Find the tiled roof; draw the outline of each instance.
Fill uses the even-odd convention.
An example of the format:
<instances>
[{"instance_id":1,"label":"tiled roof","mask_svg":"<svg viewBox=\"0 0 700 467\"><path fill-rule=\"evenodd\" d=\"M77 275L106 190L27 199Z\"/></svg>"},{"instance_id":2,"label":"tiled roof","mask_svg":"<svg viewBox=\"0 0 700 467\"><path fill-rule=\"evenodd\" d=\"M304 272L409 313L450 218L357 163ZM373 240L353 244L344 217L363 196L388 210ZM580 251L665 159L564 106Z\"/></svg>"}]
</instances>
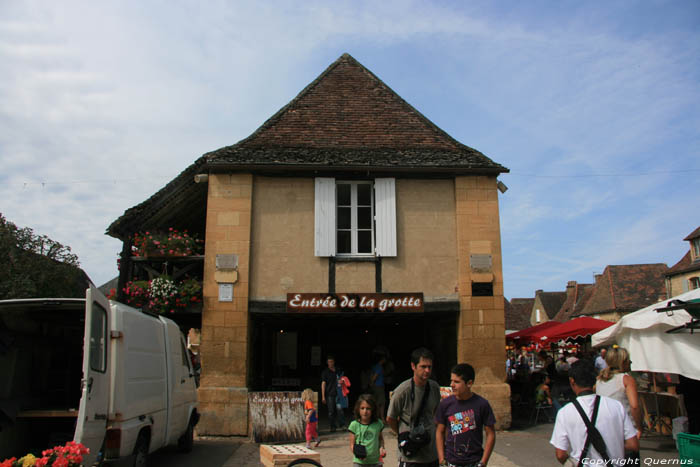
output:
<instances>
[{"instance_id":1,"label":"tiled roof","mask_svg":"<svg viewBox=\"0 0 700 467\"><path fill-rule=\"evenodd\" d=\"M669 268L664 264L659 263L655 264L619 265L608 265L602 274L596 277L596 281L590 299L579 314L586 315L615 311L624 313L634 311L654 303L665 297L665 289L664 276Z\"/></svg>"},{"instance_id":2,"label":"tiled roof","mask_svg":"<svg viewBox=\"0 0 700 467\"><path fill-rule=\"evenodd\" d=\"M567 286L566 299L553 319L556 321L565 322L569 320L584 308L584 306L588 299L590 299L591 294L586 292L593 288L593 284L579 284L575 281L571 281Z\"/></svg>"},{"instance_id":3,"label":"tiled roof","mask_svg":"<svg viewBox=\"0 0 700 467\"><path fill-rule=\"evenodd\" d=\"M554 318L557 313L561 308L563 304L566 299L566 292L544 292L538 290L536 293L536 297L539 296L541 302L545 312L550 320L554 319Z\"/></svg>"},{"instance_id":4,"label":"tiled roof","mask_svg":"<svg viewBox=\"0 0 700 467\"><path fill-rule=\"evenodd\" d=\"M509 301L505 299L505 328L508 330L521 330L530 327L530 318L532 307L534 303L534 299L530 298L516 298Z\"/></svg>"},{"instance_id":5,"label":"tiled roof","mask_svg":"<svg viewBox=\"0 0 700 467\"><path fill-rule=\"evenodd\" d=\"M700 270L700 260L692 261L691 258L691 253L689 249L688 251L681 260L669 269L665 274L667 277L685 273L697 270Z\"/></svg>"},{"instance_id":6,"label":"tiled roof","mask_svg":"<svg viewBox=\"0 0 700 467\"><path fill-rule=\"evenodd\" d=\"M497 175L509 170L478 151L458 142L417 111L350 55L344 53L296 97L267 121L251 135L238 143L204 154L162 189L145 201L129 209L108 227L107 234L124 239L136 230L165 224L174 227L183 224L181 214L205 218L202 209L206 202L206 184L194 184L194 174L212 171L239 170L263 173L311 173L351 171L361 170L363 174L411 172L419 176L451 176L461 174L484 174Z\"/></svg>"},{"instance_id":7,"label":"tiled roof","mask_svg":"<svg viewBox=\"0 0 700 467\"><path fill-rule=\"evenodd\" d=\"M379 169L385 168L422 169L500 173L509 171L476 150L458 142L417 111L367 69L348 54L343 54L297 96L248 137L234 145L222 148L205 155L210 167L281 167L334 169L340 167Z\"/></svg>"},{"instance_id":8,"label":"tiled roof","mask_svg":"<svg viewBox=\"0 0 700 467\"><path fill-rule=\"evenodd\" d=\"M700 237L700 227L694 230L694 231L684 238L684 241L689 241L694 239Z\"/></svg>"}]
</instances>

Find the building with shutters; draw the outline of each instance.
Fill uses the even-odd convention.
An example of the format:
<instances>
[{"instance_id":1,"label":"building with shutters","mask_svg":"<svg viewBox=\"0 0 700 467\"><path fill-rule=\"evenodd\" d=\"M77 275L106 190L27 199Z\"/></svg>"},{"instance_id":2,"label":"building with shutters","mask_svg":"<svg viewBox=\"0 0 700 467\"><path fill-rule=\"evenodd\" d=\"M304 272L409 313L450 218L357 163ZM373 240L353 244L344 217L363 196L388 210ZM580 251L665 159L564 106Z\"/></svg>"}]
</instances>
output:
<instances>
[{"instance_id":1,"label":"building with shutters","mask_svg":"<svg viewBox=\"0 0 700 467\"><path fill-rule=\"evenodd\" d=\"M434 379L449 386L449 371L456 362L470 362L477 371L475 391L490 399L501 427L510 425L510 392L505 380L504 306L497 177L508 170L476 150L459 143L423 116L351 56L344 54L286 105L246 139L204 155L157 194L126 212L107 232L124 240L121 283L128 280L129 235L147 228L169 225L201 233L206 243L202 269L204 298L200 319L188 323L201 329L200 435L248 435L248 394L258 391L297 391L309 386L320 391L320 374L330 353L352 382L351 404L359 392L364 372L371 365L373 350L388 349L396 368L393 385L411 376L409 357L412 350L423 345L435 352Z\"/></svg>"}]
</instances>

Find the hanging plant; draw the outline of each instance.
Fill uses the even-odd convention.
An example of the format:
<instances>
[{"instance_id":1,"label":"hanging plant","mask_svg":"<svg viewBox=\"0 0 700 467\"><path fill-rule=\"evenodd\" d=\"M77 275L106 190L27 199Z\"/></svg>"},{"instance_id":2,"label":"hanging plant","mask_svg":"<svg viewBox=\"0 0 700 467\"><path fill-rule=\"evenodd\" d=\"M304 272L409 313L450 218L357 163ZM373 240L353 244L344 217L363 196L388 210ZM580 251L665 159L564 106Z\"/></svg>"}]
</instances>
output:
<instances>
[{"instance_id":1,"label":"hanging plant","mask_svg":"<svg viewBox=\"0 0 700 467\"><path fill-rule=\"evenodd\" d=\"M196 234L189 234L187 230L181 232L171 227L167 232L152 232L148 231L134 234L132 244L132 255L137 257L170 256L189 256L201 254L203 241L197 238Z\"/></svg>"}]
</instances>

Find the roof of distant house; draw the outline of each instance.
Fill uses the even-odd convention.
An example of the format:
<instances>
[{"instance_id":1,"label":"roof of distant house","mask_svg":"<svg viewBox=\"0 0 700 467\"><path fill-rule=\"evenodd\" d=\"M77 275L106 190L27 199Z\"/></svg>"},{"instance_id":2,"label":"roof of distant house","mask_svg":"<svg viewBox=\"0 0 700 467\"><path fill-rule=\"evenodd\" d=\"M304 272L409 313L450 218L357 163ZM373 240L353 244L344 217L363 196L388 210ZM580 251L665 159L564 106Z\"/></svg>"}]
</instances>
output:
<instances>
[{"instance_id":1,"label":"roof of distant house","mask_svg":"<svg viewBox=\"0 0 700 467\"><path fill-rule=\"evenodd\" d=\"M449 176L469 174L495 175L509 171L480 152L457 141L416 110L366 68L348 54L343 54L292 100L249 136L235 144L205 154L149 199L131 208L109 226L107 234L122 238L147 224L154 216L167 217L172 206L176 205L185 212L195 212L186 206L199 206L206 197L205 186L195 184L192 177L199 172L239 170L268 174L351 172L364 174L409 173L415 176ZM171 224L178 219L167 219Z\"/></svg>"},{"instance_id":2,"label":"roof of distant house","mask_svg":"<svg viewBox=\"0 0 700 467\"><path fill-rule=\"evenodd\" d=\"M684 241L689 241L694 239L700 237L700 227L697 228L687 236L684 239Z\"/></svg>"},{"instance_id":3,"label":"roof of distant house","mask_svg":"<svg viewBox=\"0 0 700 467\"><path fill-rule=\"evenodd\" d=\"M697 261L692 261L691 256L690 250L688 250L681 260L670 268L665 274L667 277L694 271L700 270L700 259L695 260Z\"/></svg>"},{"instance_id":4,"label":"roof of distant house","mask_svg":"<svg viewBox=\"0 0 700 467\"><path fill-rule=\"evenodd\" d=\"M591 296L585 306L578 314L583 315L590 315L608 312L631 312L657 302L665 297L665 289L664 276L668 269L667 265L660 263L654 264L618 265L608 265L602 274L596 277L596 282L592 289Z\"/></svg>"},{"instance_id":5,"label":"roof of distant house","mask_svg":"<svg viewBox=\"0 0 700 467\"><path fill-rule=\"evenodd\" d=\"M555 316L562 306L565 301L567 296L566 292L546 292L539 290L536 293L536 298L539 297L545 312L550 320L553 320Z\"/></svg>"},{"instance_id":6,"label":"roof of distant house","mask_svg":"<svg viewBox=\"0 0 700 467\"><path fill-rule=\"evenodd\" d=\"M530 317L535 298L515 298L509 301L505 298L505 328L508 330L521 330L530 327Z\"/></svg>"},{"instance_id":7,"label":"roof of distant house","mask_svg":"<svg viewBox=\"0 0 700 467\"><path fill-rule=\"evenodd\" d=\"M565 322L569 320L582 310L587 302L590 298L593 284L580 284L575 281L571 281L567 286L567 294L566 299L553 319L556 321Z\"/></svg>"}]
</instances>

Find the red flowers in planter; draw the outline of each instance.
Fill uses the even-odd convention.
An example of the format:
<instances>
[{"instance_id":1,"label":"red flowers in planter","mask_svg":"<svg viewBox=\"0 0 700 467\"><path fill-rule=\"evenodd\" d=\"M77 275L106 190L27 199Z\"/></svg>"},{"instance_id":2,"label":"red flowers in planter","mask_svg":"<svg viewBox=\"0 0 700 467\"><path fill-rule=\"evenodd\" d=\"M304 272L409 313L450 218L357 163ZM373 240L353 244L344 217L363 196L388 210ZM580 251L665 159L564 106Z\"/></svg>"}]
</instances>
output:
<instances>
[{"instance_id":1,"label":"red flowers in planter","mask_svg":"<svg viewBox=\"0 0 700 467\"><path fill-rule=\"evenodd\" d=\"M135 233L133 238L132 253L133 256L187 256L196 255L201 253L203 241L197 238L196 234L189 234L187 230L181 232L171 227L167 232L151 232Z\"/></svg>"}]
</instances>

